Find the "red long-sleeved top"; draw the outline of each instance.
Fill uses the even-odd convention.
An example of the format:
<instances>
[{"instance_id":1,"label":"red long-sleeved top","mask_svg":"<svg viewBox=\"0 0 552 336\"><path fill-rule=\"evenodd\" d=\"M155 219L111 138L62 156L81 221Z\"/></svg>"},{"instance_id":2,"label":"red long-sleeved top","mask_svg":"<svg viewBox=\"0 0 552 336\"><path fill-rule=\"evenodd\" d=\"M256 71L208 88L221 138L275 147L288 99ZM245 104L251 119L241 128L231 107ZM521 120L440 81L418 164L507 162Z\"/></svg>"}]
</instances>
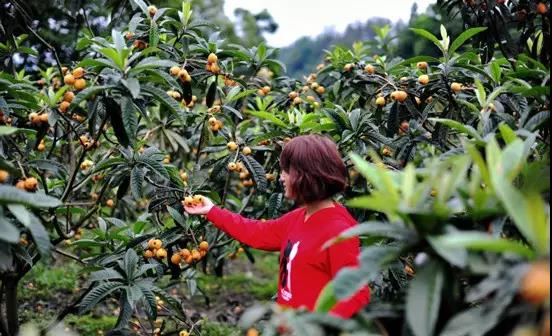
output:
<instances>
[{"instance_id":1,"label":"red long-sleeved top","mask_svg":"<svg viewBox=\"0 0 552 336\"><path fill-rule=\"evenodd\" d=\"M254 248L270 251L280 251L280 266L277 301L281 305L295 308L304 307L312 311L319 295L324 286L344 267L351 266L358 267L358 256L360 252L360 246L358 237L351 238L332 245L322 251L322 246L325 242L354 225L356 221L342 205L334 202L334 207L321 209L313 214L305 221L306 208L302 207L290 212L279 218L265 221L247 219L242 216L216 206L211 209L207 215L207 219L220 229L239 241ZM330 314L348 319L368 303L370 295L369 287L365 286L355 294L348 298L339 302L331 309Z\"/></svg>"}]
</instances>

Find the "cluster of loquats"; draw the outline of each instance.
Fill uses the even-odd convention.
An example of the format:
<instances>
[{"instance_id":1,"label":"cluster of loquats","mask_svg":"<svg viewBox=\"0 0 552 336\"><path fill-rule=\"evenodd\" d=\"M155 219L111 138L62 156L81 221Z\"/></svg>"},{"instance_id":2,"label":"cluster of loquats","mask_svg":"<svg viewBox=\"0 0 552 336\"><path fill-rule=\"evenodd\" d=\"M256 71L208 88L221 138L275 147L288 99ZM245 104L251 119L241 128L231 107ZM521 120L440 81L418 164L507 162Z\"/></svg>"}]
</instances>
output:
<instances>
[{"instance_id":1,"label":"cluster of loquats","mask_svg":"<svg viewBox=\"0 0 552 336\"><path fill-rule=\"evenodd\" d=\"M93 148L99 148L100 144L100 141L98 140L91 139L88 135L84 134L80 136L79 137L79 143L82 145L85 150L89 150Z\"/></svg>"},{"instance_id":2,"label":"cluster of loquats","mask_svg":"<svg viewBox=\"0 0 552 336\"><path fill-rule=\"evenodd\" d=\"M184 248L180 250L175 252L171 257L171 263L175 265L180 265L184 263L188 265L199 261L204 257L205 257L209 249L209 245L207 241L201 241L196 248L191 248L193 249Z\"/></svg>"},{"instance_id":3,"label":"cluster of loquats","mask_svg":"<svg viewBox=\"0 0 552 336\"><path fill-rule=\"evenodd\" d=\"M229 254L228 257L233 260L237 258L237 257L245 252L246 251L242 248L244 247L239 247L236 251Z\"/></svg>"},{"instance_id":4,"label":"cluster of loquats","mask_svg":"<svg viewBox=\"0 0 552 336\"><path fill-rule=\"evenodd\" d=\"M271 90L271 87L269 86L263 86L257 90L257 94L260 96L265 96L269 94Z\"/></svg>"},{"instance_id":5,"label":"cluster of loquats","mask_svg":"<svg viewBox=\"0 0 552 336\"><path fill-rule=\"evenodd\" d=\"M75 89L79 91L84 89L87 85L86 79L84 77L85 73L85 69L81 67L78 67L72 70L71 74L66 67L62 68L62 69L64 77L64 84L71 86Z\"/></svg>"},{"instance_id":6,"label":"cluster of loquats","mask_svg":"<svg viewBox=\"0 0 552 336\"><path fill-rule=\"evenodd\" d=\"M219 74L220 72L220 68L218 64L218 58L216 54L214 53L210 53L207 58L207 62L205 68L208 72L210 72L214 74Z\"/></svg>"},{"instance_id":7,"label":"cluster of loquats","mask_svg":"<svg viewBox=\"0 0 552 336\"><path fill-rule=\"evenodd\" d=\"M28 117L30 122L34 125L47 124L48 122L48 114L44 112L40 113L35 112L31 112Z\"/></svg>"},{"instance_id":8,"label":"cluster of loquats","mask_svg":"<svg viewBox=\"0 0 552 336\"><path fill-rule=\"evenodd\" d=\"M62 101L58 106L58 110L62 113L64 113L68 110L71 103L74 99L75 95L73 91L66 91L63 96Z\"/></svg>"},{"instance_id":9,"label":"cluster of loquats","mask_svg":"<svg viewBox=\"0 0 552 336\"><path fill-rule=\"evenodd\" d=\"M85 171L92 167L94 163L94 162L88 159L85 159L80 165L80 169L84 171Z\"/></svg>"},{"instance_id":10,"label":"cluster of loquats","mask_svg":"<svg viewBox=\"0 0 552 336\"><path fill-rule=\"evenodd\" d=\"M147 248L142 255L146 258L152 258L163 259L167 257L167 250L162 247L163 245L162 241L159 239L150 239L147 244Z\"/></svg>"},{"instance_id":11,"label":"cluster of loquats","mask_svg":"<svg viewBox=\"0 0 552 336\"><path fill-rule=\"evenodd\" d=\"M21 190L30 191L36 191L38 186L38 180L34 177L29 177L21 179L16 183L15 187Z\"/></svg>"},{"instance_id":12,"label":"cluster of loquats","mask_svg":"<svg viewBox=\"0 0 552 336\"><path fill-rule=\"evenodd\" d=\"M193 195L189 196L186 196L181 202L181 204L185 207L190 207L196 205L201 205L204 203L204 199L203 196L199 195Z\"/></svg>"},{"instance_id":13,"label":"cluster of loquats","mask_svg":"<svg viewBox=\"0 0 552 336\"><path fill-rule=\"evenodd\" d=\"M406 91L400 90L395 90L390 95L392 99L398 101L399 103L403 103L407 99L408 95Z\"/></svg>"},{"instance_id":14,"label":"cluster of loquats","mask_svg":"<svg viewBox=\"0 0 552 336\"><path fill-rule=\"evenodd\" d=\"M224 125L222 121L213 116L211 116L208 120L209 126L212 132L218 132ZM209 109L211 110L212 112L214 107L218 107L218 109L214 109L215 112L212 113L215 113L221 110L219 105L216 105Z\"/></svg>"},{"instance_id":15,"label":"cluster of loquats","mask_svg":"<svg viewBox=\"0 0 552 336\"><path fill-rule=\"evenodd\" d=\"M82 228L78 228L76 232L75 233L74 238L75 240L79 240L81 239L84 232L84 229Z\"/></svg>"},{"instance_id":16,"label":"cluster of loquats","mask_svg":"<svg viewBox=\"0 0 552 336\"><path fill-rule=\"evenodd\" d=\"M187 183L189 179L187 172L181 169L179 171L179 176L181 180L184 184L185 185L187 185Z\"/></svg>"}]
</instances>

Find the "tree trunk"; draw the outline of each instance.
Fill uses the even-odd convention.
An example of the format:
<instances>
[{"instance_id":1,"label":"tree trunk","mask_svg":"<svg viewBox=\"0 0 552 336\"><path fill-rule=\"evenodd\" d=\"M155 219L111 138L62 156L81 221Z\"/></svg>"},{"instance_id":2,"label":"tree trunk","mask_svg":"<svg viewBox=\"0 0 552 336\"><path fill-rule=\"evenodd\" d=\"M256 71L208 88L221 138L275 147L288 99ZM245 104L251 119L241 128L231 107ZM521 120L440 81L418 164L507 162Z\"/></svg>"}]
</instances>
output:
<instances>
[{"instance_id":1,"label":"tree trunk","mask_svg":"<svg viewBox=\"0 0 552 336\"><path fill-rule=\"evenodd\" d=\"M19 280L15 277L9 277L5 279L6 283L4 288L5 292L5 302L7 326L8 330L8 334L14 336L18 334L19 323L18 312L17 291L17 287Z\"/></svg>"}]
</instances>

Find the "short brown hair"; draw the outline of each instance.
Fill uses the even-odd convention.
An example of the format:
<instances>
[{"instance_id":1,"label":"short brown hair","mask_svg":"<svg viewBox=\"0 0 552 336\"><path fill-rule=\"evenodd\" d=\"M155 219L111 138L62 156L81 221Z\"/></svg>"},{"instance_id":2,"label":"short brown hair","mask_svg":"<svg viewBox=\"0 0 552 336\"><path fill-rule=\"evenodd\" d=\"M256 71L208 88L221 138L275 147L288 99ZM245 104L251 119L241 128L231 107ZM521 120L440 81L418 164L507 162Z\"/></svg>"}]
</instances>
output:
<instances>
[{"instance_id":1,"label":"short brown hair","mask_svg":"<svg viewBox=\"0 0 552 336\"><path fill-rule=\"evenodd\" d=\"M291 183L291 190L299 203L307 203L327 199L344 190L347 178L347 170L342 160L336 145L332 140L324 136L312 134L314 135L305 135L296 137L286 144L280 156L280 168L290 175Z\"/></svg>"}]
</instances>

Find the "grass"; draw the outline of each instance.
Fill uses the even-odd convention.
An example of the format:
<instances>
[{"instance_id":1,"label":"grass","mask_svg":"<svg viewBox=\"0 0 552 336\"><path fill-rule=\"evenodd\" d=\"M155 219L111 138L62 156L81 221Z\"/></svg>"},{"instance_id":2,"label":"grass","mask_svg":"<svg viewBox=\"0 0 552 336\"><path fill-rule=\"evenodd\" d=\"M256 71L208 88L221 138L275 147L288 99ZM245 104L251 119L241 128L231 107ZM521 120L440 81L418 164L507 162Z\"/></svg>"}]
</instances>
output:
<instances>
[{"instance_id":1,"label":"grass","mask_svg":"<svg viewBox=\"0 0 552 336\"><path fill-rule=\"evenodd\" d=\"M39 328L47 326L66 305L76 298L78 288L83 285L87 275L82 270L82 266L70 260L63 260L63 263L51 262L40 262L23 278L19 285L18 296L21 304L20 309L20 318L22 323L30 323ZM241 255L237 260L229 261L223 279L209 274L198 273L198 284L212 300L219 301L224 308L225 297L236 294L242 305L247 306L256 300L263 301L269 301L277 291L278 258L277 254L267 253L260 251L252 251L255 258L255 264L250 264L245 255ZM107 332L116 324L117 316L105 314L109 309L99 309L105 313L98 314L98 311L83 316L69 315L64 319L65 326L75 331L80 335L96 335ZM221 335L241 335L242 331L231 324L216 322L213 314L210 318L204 315L201 325L201 335L217 336ZM198 305L202 304L201 296L197 296L194 300Z\"/></svg>"},{"instance_id":2,"label":"grass","mask_svg":"<svg viewBox=\"0 0 552 336\"><path fill-rule=\"evenodd\" d=\"M79 316L75 315L70 315L65 318L65 323L72 329L78 332L81 336L93 335L97 335L103 333L104 335L108 331L115 326L117 320L117 316L109 316L105 315L101 316L97 316L90 314L86 315Z\"/></svg>"},{"instance_id":3,"label":"grass","mask_svg":"<svg viewBox=\"0 0 552 336\"><path fill-rule=\"evenodd\" d=\"M32 269L22 280L19 284L18 292L21 299L46 299L56 297L60 291L67 293L73 292L78 285L78 281L81 274L79 272L82 267L73 262L69 261L60 266L48 265L42 262L35 265Z\"/></svg>"},{"instance_id":4,"label":"grass","mask_svg":"<svg viewBox=\"0 0 552 336\"><path fill-rule=\"evenodd\" d=\"M242 335L242 331L238 328L212 321L208 320L209 319L204 319L202 323L201 331L201 335L210 336L235 336Z\"/></svg>"}]
</instances>

